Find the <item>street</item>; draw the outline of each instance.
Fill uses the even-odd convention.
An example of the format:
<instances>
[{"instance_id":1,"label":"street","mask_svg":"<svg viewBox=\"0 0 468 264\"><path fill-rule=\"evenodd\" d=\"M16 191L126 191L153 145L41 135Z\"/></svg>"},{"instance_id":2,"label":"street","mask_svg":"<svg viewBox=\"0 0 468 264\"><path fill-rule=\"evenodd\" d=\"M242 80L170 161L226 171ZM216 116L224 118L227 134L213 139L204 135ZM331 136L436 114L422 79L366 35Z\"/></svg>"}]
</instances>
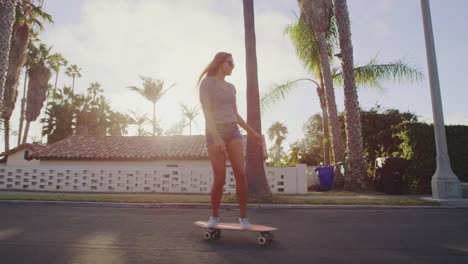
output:
<instances>
[{"instance_id":1,"label":"street","mask_svg":"<svg viewBox=\"0 0 468 264\"><path fill-rule=\"evenodd\" d=\"M128 208L0 205L0 264L29 263L59 264L66 263L118 263L329 263L468 263L468 209L286 209L250 209L249 216L251 223L269 225L279 228L275 233L275 240L263 247L256 244L257 234L250 232L224 231L221 238L211 241L205 241L202 236L204 230L194 225L195 221L209 219L210 209L156 209ZM237 221L238 210L221 210L221 220L227 222Z\"/></svg>"}]
</instances>

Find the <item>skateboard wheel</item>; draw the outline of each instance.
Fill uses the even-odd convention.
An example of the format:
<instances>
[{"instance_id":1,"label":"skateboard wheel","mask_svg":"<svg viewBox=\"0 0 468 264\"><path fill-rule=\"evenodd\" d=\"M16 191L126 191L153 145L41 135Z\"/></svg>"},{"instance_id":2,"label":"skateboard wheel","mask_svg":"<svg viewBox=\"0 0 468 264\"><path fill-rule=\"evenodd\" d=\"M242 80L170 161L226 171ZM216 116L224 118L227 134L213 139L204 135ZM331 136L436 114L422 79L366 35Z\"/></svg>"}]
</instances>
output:
<instances>
[{"instance_id":1,"label":"skateboard wheel","mask_svg":"<svg viewBox=\"0 0 468 264\"><path fill-rule=\"evenodd\" d=\"M258 244L262 246L266 244L267 242L267 241L266 237L262 236L258 237L257 240Z\"/></svg>"},{"instance_id":2,"label":"skateboard wheel","mask_svg":"<svg viewBox=\"0 0 468 264\"><path fill-rule=\"evenodd\" d=\"M274 237L273 233L265 233L263 236L268 240L273 240L274 238Z\"/></svg>"},{"instance_id":3,"label":"skateboard wheel","mask_svg":"<svg viewBox=\"0 0 468 264\"><path fill-rule=\"evenodd\" d=\"M207 233L206 231L203 235L205 240L210 240L212 237L212 233L207 231Z\"/></svg>"}]
</instances>

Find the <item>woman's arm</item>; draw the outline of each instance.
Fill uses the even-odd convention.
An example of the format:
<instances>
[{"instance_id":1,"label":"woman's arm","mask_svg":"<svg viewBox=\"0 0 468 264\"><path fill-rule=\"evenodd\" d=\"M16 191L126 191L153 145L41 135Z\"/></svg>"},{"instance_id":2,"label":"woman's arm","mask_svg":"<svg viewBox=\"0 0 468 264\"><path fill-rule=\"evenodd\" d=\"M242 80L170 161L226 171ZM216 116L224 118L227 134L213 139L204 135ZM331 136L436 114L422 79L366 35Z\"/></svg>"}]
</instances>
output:
<instances>
[{"instance_id":1,"label":"woman's arm","mask_svg":"<svg viewBox=\"0 0 468 264\"><path fill-rule=\"evenodd\" d=\"M243 129L247 131L247 133L253 135L256 139L258 144L262 145L263 143L263 136L255 131L252 127L245 122L242 117L238 114L236 105L234 105L234 111L236 115L237 122Z\"/></svg>"}]
</instances>

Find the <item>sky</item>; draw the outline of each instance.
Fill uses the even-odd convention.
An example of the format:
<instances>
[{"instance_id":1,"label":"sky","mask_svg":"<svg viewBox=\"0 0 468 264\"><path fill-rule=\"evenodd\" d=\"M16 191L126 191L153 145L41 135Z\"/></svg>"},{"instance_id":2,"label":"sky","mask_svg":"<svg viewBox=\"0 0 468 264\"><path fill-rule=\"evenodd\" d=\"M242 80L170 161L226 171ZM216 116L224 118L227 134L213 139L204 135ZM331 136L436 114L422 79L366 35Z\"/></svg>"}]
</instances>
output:
<instances>
[{"instance_id":1,"label":"sky","mask_svg":"<svg viewBox=\"0 0 468 264\"><path fill-rule=\"evenodd\" d=\"M166 130L181 119L180 103L194 106L198 104L197 80L202 70L218 51L227 51L233 54L236 67L231 75L226 80L234 84L237 90L238 111L246 120L246 80L242 0L45 0L45 10L53 17L55 24L45 24L45 30L40 37L45 43L53 47L51 52L59 52L72 64L77 64L82 70L82 78L76 79L75 92L85 92L90 83L99 81L114 111L129 112L152 115L152 105L140 96L125 87L132 85L141 86L139 75L165 80L166 85L176 84L156 105L158 119ZM420 2L416 0L348 0L355 64L362 65L378 54L378 62L387 63L401 58L424 74L424 79L416 83L404 83L382 82L383 90L378 91L363 87L359 87L359 104L365 110L377 105L385 109L392 108L412 112L420 116L421 121L432 123L432 112ZM468 34L463 25L468 25L468 18L462 10L468 10L468 0L430 0L445 123L449 125L459 124L468 125L468 111L465 106L468 95L466 81L461 75L468 70L465 63L468 59L466 48ZM312 76L305 69L297 57L293 46L288 36L284 34L285 27L296 22L299 12L296 0L255 0L255 14L259 83L260 94L285 81ZM284 147L304 137L303 125L310 116L321 111L313 83L301 82L286 98L262 111L262 131L265 135L270 125L277 121L285 124L289 132ZM204 119L201 113L192 129L194 134L204 134ZM337 109L342 112L344 101L342 88L335 87ZM20 99L11 120L11 130L18 130ZM40 138L40 122L33 122L30 135L36 139ZM71 84L71 78L61 73L59 77L59 87ZM11 137L11 147L16 146L16 137ZM135 129L131 127L129 135L135 135Z\"/></svg>"}]
</instances>

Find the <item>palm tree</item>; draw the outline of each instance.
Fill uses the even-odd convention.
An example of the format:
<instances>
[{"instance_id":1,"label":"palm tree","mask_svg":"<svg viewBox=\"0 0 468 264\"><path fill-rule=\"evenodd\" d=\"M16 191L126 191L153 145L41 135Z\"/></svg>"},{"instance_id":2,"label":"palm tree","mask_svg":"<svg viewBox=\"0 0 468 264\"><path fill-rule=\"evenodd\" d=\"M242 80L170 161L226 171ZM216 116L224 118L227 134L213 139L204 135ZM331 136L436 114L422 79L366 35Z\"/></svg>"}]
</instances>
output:
<instances>
[{"instance_id":1,"label":"palm tree","mask_svg":"<svg viewBox=\"0 0 468 264\"><path fill-rule=\"evenodd\" d=\"M164 89L164 80L159 80L153 79L149 77L140 76L140 78L143 82L143 89L135 86L128 86L129 89L136 92L141 95L148 100L153 104L153 137L156 133L156 104L169 89L176 85L175 84L171 85L168 89Z\"/></svg>"},{"instance_id":2,"label":"palm tree","mask_svg":"<svg viewBox=\"0 0 468 264\"><path fill-rule=\"evenodd\" d=\"M420 71L402 60L398 60L386 63L378 63L377 57L373 57L366 65L360 66L355 66L354 70L355 72L356 82L359 87L366 87L378 90L382 90L384 89L381 84L382 81L392 81L400 83L404 81L412 82L421 80L423 75ZM297 83L300 82L305 81L314 83L317 87L317 92L320 86L315 80L308 78L300 78L292 81L288 81L283 84L275 86L264 94L262 96L261 100L263 109L277 102L278 100L283 99L295 88ZM335 84L342 87L343 85L343 79L341 67L334 69L333 80ZM324 128L324 148L328 145L325 135L329 132ZM325 150L324 150L324 164L328 165L326 157L329 153ZM322 97L319 91L318 93L322 102ZM327 124L322 120L322 126ZM323 107L323 102L320 103ZM323 117L323 110L322 112L322 119Z\"/></svg>"},{"instance_id":3,"label":"palm tree","mask_svg":"<svg viewBox=\"0 0 468 264\"><path fill-rule=\"evenodd\" d=\"M189 127L190 135L192 134L192 123L196 117L200 114L200 110L199 106L195 106L190 108L189 106L182 104L181 105L182 113L184 117L188 119L189 123Z\"/></svg>"},{"instance_id":4,"label":"palm tree","mask_svg":"<svg viewBox=\"0 0 468 264\"><path fill-rule=\"evenodd\" d=\"M187 124L184 118L181 119L170 127L170 128L165 131L164 134L169 136L170 135L183 135L183 131Z\"/></svg>"},{"instance_id":5,"label":"palm tree","mask_svg":"<svg viewBox=\"0 0 468 264\"><path fill-rule=\"evenodd\" d=\"M50 56L50 57L48 61L48 67L55 72L55 81L53 89L51 94L50 90L47 91L46 100L46 108L48 105L50 97L54 102L57 88L58 78L61 67L67 65L68 61L59 53L55 53ZM44 118L46 118L47 111L44 111ZM42 130L44 130L44 122L43 125ZM42 141L42 136L41 139Z\"/></svg>"},{"instance_id":6,"label":"palm tree","mask_svg":"<svg viewBox=\"0 0 468 264\"><path fill-rule=\"evenodd\" d=\"M54 95L57 88L58 79L60 70L62 66L66 66L68 63L68 62L60 53L56 53L52 55L51 56L49 60L49 66L55 73L55 80L54 87L52 95ZM53 96L53 100L55 99Z\"/></svg>"},{"instance_id":7,"label":"palm tree","mask_svg":"<svg viewBox=\"0 0 468 264\"><path fill-rule=\"evenodd\" d=\"M287 127L283 124L279 122L276 122L272 124L268 130L268 134L269 140L275 140L275 143L273 149L274 149L273 160L275 164L279 163L281 159L282 149L282 143L286 137L288 133Z\"/></svg>"},{"instance_id":8,"label":"palm tree","mask_svg":"<svg viewBox=\"0 0 468 264\"><path fill-rule=\"evenodd\" d=\"M131 119L129 115L118 112L113 112L111 111L109 115L109 123L108 130L110 135L113 136L122 136L127 134L128 133L127 129L128 127L131 123Z\"/></svg>"},{"instance_id":9,"label":"palm tree","mask_svg":"<svg viewBox=\"0 0 468 264\"><path fill-rule=\"evenodd\" d=\"M110 123L110 115L111 111L110 102L101 94L93 105L93 109L91 111L91 119L94 125L90 128L92 132L90 133L99 136L107 136L107 129Z\"/></svg>"},{"instance_id":10,"label":"palm tree","mask_svg":"<svg viewBox=\"0 0 468 264\"><path fill-rule=\"evenodd\" d=\"M284 33L289 35L296 50L297 55L304 65L319 81L317 82L309 78L302 78L301 80L307 80L312 82L315 84L317 94L320 100L320 104L322 112L322 124L324 136L323 145L323 149L324 165L330 165L330 159L329 122L327 105L324 88L324 81L321 68L320 57L320 53L318 47L316 34L312 31L310 27L303 18L298 20L296 24L287 26ZM263 107L274 102L288 92L295 82L299 80L296 80L274 88L266 94L262 96L261 102ZM328 54L331 61L333 58L333 50L336 48L337 38L335 23L334 19L332 18L329 28L325 35ZM331 129L339 129L339 127L331 127Z\"/></svg>"},{"instance_id":11,"label":"palm tree","mask_svg":"<svg viewBox=\"0 0 468 264\"><path fill-rule=\"evenodd\" d=\"M10 119L16 103L18 92L19 78L21 73L21 69L26 61L26 55L29 32L28 25L25 24L17 26L15 23L13 30L13 36L11 40L11 49L9 55L9 64L3 98L1 116L4 122L5 131L5 151L9 150L10 123Z\"/></svg>"},{"instance_id":12,"label":"palm tree","mask_svg":"<svg viewBox=\"0 0 468 264\"><path fill-rule=\"evenodd\" d=\"M53 23L52 17L43 11L39 5L42 1L37 1L37 5L31 1L20 1L16 9L16 16L15 23L13 27L13 33L10 54L10 64L4 91L5 96L3 101L5 108L2 114L4 121L9 123L10 118L15 106L18 93L18 85L21 72L21 69L28 60L27 57L27 49L31 47L30 35L33 41L37 40L37 35L45 29L40 19L46 21ZM5 147L9 149L9 124L6 124L7 132L5 135ZM32 54L37 54L37 50L34 46ZM25 75L25 86L27 79L27 72ZM21 139L19 135L18 140L18 145ZM21 135L22 126L18 134ZM22 114L24 110L22 107Z\"/></svg>"},{"instance_id":13,"label":"palm tree","mask_svg":"<svg viewBox=\"0 0 468 264\"><path fill-rule=\"evenodd\" d=\"M41 120L41 122L46 125L43 128L42 135L47 137L47 143L51 144L67 137L73 135L73 128L76 123L74 121L74 116L76 112L77 106L73 104L77 102L75 95L71 91L71 87L66 87L66 86L62 89L57 89L55 95L56 101L50 102L46 109L47 113L47 118Z\"/></svg>"},{"instance_id":14,"label":"palm tree","mask_svg":"<svg viewBox=\"0 0 468 264\"><path fill-rule=\"evenodd\" d=\"M151 119L148 118L146 114L140 115L133 111L131 111L131 124L136 125L137 127L137 136L147 136L151 134L143 128L147 123L151 123Z\"/></svg>"},{"instance_id":15,"label":"palm tree","mask_svg":"<svg viewBox=\"0 0 468 264\"><path fill-rule=\"evenodd\" d=\"M26 62L24 66L25 70L24 71L24 76L23 95L21 101L20 114L18 138L18 145L21 144L23 128L25 111L26 105L27 99L26 101L29 71L39 53L39 49L35 43L39 43L38 33L33 31L30 32L30 36L28 44L28 51L26 59Z\"/></svg>"},{"instance_id":16,"label":"palm tree","mask_svg":"<svg viewBox=\"0 0 468 264\"><path fill-rule=\"evenodd\" d=\"M247 91L247 123L256 131L261 134L261 119L259 99L258 77L257 68L256 46L254 9L253 0L243 0L244 29L245 33L246 65ZM246 172L249 186L248 191L250 196L267 199L271 197L271 192L266 177L264 165L263 147L257 144L251 136L247 136L246 159Z\"/></svg>"},{"instance_id":17,"label":"palm tree","mask_svg":"<svg viewBox=\"0 0 468 264\"><path fill-rule=\"evenodd\" d=\"M303 78L287 82L284 84L274 87L262 96L262 107L265 107L283 97L293 88L295 83L304 80L313 82L317 86L317 90L322 108L322 119L324 130L324 135L328 135L327 115L324 107L323 88L323 79L320 73L320 56L318 55L315 34L309 27L305 26L304 20L299 20L296 24L288 26L285 31L291 38L296 50L297 55L306 67L320 80L320 84L309 78ZM377 64L377 59L373 58L367 65L355 67L356 80L359 85L382 89L379 83L382 80L391 80L395 81L408 80L412 81L420 79L422 75L418 70L411 67L403 61L399 60L385 64ZM331 26L326 35L328 50L329 48L329 55L336 53L338 42L335 23L333 17ZM334 83L342 86L343 82L340 68L333 70L333 77ZM328 154L328 140L325 136L324 143L324 164L328 164L327 160ZM334 57L330 56L331 60Z\"/></svg>"},{"instance_id":18,"label":"palm tree","mask_svg":"<svg viewBox=\"0 0 468 264\"><path fill-rule=\"evenodd\" d=\"M101 84L97 82L93 82L95 83L91 83L87 90L88 92L91 96L93 100L94 100L99 93L104 92L105 91L101 88Z\"/></svg>"},{"instance_id":19,"label":"palm tree","mask_svg":"<svg viewBox=\"0 0 468 264\"><path fill-rule=\"evenodd\" d=\"M75 64L73 64L66 68L65 74L70 77L72 78L72 91L74 94L75 84L75 78L79 78L82 77L81 72L81 68L80 68Z\"/></svg>"},{"instance_id":20,"label":"palm tree","mask_svg":"<svg viewBox=\"0 0 468 264\"><path fill-rule=\"evenodd\" d=\"M9 64L9 55L11 44L12 35L14 22L15 22L15 13L16 7L18 0L3 0L0 6L0 100L3 96L4 87L6 80L6 76Z\"/></svg>"},{"instance_id":21,"label":"palm tree","mask_svg":"<svg viewBox=\"0 0 468 264\"><path fill-rule=\"evenodd\" d=\"M332 16L332 9L333 5L332 0L299 0L298 2L301 12L301 17L310 28L315 33L316 41L320 57L321 71L324 83L327 107L331 129L334 163L337 164L337 163L345 160L345 148L343 140L339 132L339 122L336 105L329 56L326 38L326 33L330 28Z\"/></svg>"},{"instance_id":22,"label":"palm tree","mask_svg":"<svg viewBox=\"0 0 468 264\"><path fill-rule=\"evenodd\" d=\"M52 48L48 48L44 43L39 46L39 52L38 56L31 67L29 71L29 78L27 98L27 103L25 116L27 121L23 137L22 144L26 143L30 125L31 122L36 120L40 113L47 95L47 91L51 88L48 83L50 79L52 74L49 68L46 67L47 61L50 57L49 53Z\"/></svg>"},{"instance_id":23,"label":"palm tree","mask_svg":"<svg viewBox=\"0 0 468 264\"><path fill-rule=\"evenodd\" d=\"M347 178L349 179L345 184L344 188L351 190L361 190L367 188L367 168L364 153L360 112L358 97L355 81L353 53L349 15L346 0L335 0L335 11L337 22L337 27L339 34L340 46L341 50L342 68L344 83L345 124L347 145L348 149L348 173Z\"/></svg>"}]
</instances>

